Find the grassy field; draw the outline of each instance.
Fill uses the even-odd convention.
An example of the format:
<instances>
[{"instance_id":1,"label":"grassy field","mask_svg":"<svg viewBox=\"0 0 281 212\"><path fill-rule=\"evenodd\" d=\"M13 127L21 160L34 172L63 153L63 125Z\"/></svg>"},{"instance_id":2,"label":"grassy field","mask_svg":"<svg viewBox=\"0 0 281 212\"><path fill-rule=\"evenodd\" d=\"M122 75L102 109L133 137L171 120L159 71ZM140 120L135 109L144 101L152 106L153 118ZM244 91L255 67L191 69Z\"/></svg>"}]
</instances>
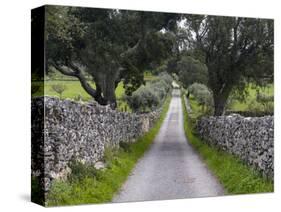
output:
<instances>
[{"instance_id":1,"label":"grassy field","mask_svg":"<svg viewBox=\"0 0 281 212\"><path fill-rule=\"evenodd\" d=\"M57 84L61 84L66 86L66 90L63 92L62 97L64 99L69 98L73 99L79 95L81 95L84 101L87 101L91 99L91 97L81 86L80 82L76 80L72 81L68 80L57 80L53 81L45 81L45 95L50 96L54 96L59 97L59 94L55 92L52 88L52 85ZM116 97L119 98L124 94L124 92L123 81L122 83L121 81L116 89ZM88 82L93 86L91 87L95 88L95 84L92 82ZM39 95L40 91L39 91L35 93L34 96Z\"/></svg>"},{"instance_id":2,"label":"grassy field","mask_svg":"<svg viewBox=\"0 0 281 212\"><path fill-rule=\"evenodd\" d=\"M244 111L248 110L248 105L250 104L256 99L257 91L253 84L248 84L250 85L245 88L246 89L248 94L246 99L247 100L243 101L234 100L230 106L229 109L233 111ZM269 86L263 87L259 87L261 93L268 94L266 95L273 96L274 94L274 85L272 84L267 85Z\"/></svg>"},{"instance_id":3,"label":"grassy field","mask_svg":"<svg viewBox=\"0 0 281 212\"><path fill-rule=\"evenodd\" d=\"M48 195L47 200L47 206L67 205L71 205L93 203L99 203L110 202L115 194L120 188L125 181L138 160L149 147L157 134L161 126L169 107L171 97L168 97L165 102L159 119L151 130L132 144L121 145L120 150L107 149L105 152L105 160L108 166L105 170L95 170L92 166L88 166L80 164L76 164L72 173L69 177L67 181L58 181L54 182Z\"/></svg>"},{"instance_id":4,"label":"grassy field","mask_svg":"<svg viewBox=\"0 0 281 212\"><path fill-rule=\"evenodd\" d=\"M51 81L46 81L45 84L45 88L44 95L49 96L53 96L57 97L61 96L52 89L52 85L56 84L60 84L65 85L66 89L65 90L62 94L62 99L67 99L67 98L71 99L75 99L79 97L79 95L82 99L82 101L88 101L93 98L81 87L81 86L79 81L75 80L55 80ZM125 92L125 90L123 86L123 82L120 82L117 88L116 89L116 96L118 105L118 109L121 111L131 112L131 110L127 103L121 99L121 98ZM33 96L41 96L42 94L42 87L40 91L39 89ZM95 88L95 84L91 81L90 83L94 89ZM37 82L33 82L35 85L36 83ZM43 83L38 83L36 84L41 84Z\"/></svg>"},{"instance_id":5,"label":"grassy field","mask_svg":"<svg viewBox=\"0 0 281 212\"><path fill-rule=\"evenodd\" d=\"M63 99L76 99L81 96L83 102L84 101L88 101L93 98L81 87L81 86L80 82L74 78L73 77L65 76L61 74L57 72L51 75L45 82L45 88L44 95L49 96L53 96L57 97L61 96L52 89L52 85L56 84L60 84L65 86L66 88L61 97ZM131 112L131 110L129 106L126 102L122 100L122 97L125 92L124 85L121 81L115 91L116 96L117 100L118 109L121 111ZM145 72L144 76L144 80L147 82L151 82L152 81L157 80L157 76L152 75L150 72ZM43 95L42 94L42 92L43 88L40 88L37 92L33 94L34 97ZM42 82L31 82L35 85L42 85ZM94 89L95 87L95 83L90 81L89 82Z\"/></svg>"},{"instance_id":6,"label":"grassy field","mask_svg":"<svg viewBox=\"0 0 281 212\"><path fill-rule=\"evenodd\" d=\"M190 102L193 111L192 114L187 114L187 112L184 104L182 100L184 115L184 128L186 136L191 144L198 152L206 163L211 171L217 176L220 182L224 187L227 193L225 194L243 194L252 193L273 192L274 189L273 182L262 178L260 174L252 169L237 158L232 155L209 146L194 134L192 131L193 128L192 123L190 116L197 117L200 113L197 105L194 100Z\"/></svg>"}]
</instances>

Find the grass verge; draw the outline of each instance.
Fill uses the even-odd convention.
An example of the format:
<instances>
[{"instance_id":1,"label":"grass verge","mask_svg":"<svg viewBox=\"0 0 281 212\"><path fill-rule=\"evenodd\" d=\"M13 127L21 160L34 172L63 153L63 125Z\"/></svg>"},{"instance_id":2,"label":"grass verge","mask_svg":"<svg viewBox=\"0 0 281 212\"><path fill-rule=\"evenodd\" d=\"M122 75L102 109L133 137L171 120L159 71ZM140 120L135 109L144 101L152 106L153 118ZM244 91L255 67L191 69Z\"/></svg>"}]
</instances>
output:
<instances>
[{"instance_id":1,"label":"grass verge","mask_svg":"<svg viewBox=\"0 0 281 212\"><path fill-rule=\"evenodd\" d=\"M198 137L192 132L193 126L191 126L191 121L185 107L183 99L182 99L184 118L184 129L186 136L191 144L199 153L211 171L216 175L220 182L226 190L226 194L243 194L254 193L273 192L274 190L273 182L269 180L263 178L259 173L255 171L245 164L240 160L234 156L228 153L219 150L214 147L211 147L205 143Z\"/></svg>"},{"instance_id":2,"label":"grass verge","mask_svg":"<svg viewBox=\"0 0 281 212\"><path fill-rule=\"evenodd\" d=\"M97 170L92 167L77 163L72 164L72 173L66 181L55 181L52 186L47 198L47 206L67 205L71 205L93 203L102 203L111 201L114 195L120 188L125 181L139 159L149 147L156 136L168 111L171 98L170 95L164 103L162 111L159 118L152 129L134 143L131 144L123 143L118 150L114 149L107 149L105 153L105 159L108 166L105 170Z\"/></svg>"}]
</instances>

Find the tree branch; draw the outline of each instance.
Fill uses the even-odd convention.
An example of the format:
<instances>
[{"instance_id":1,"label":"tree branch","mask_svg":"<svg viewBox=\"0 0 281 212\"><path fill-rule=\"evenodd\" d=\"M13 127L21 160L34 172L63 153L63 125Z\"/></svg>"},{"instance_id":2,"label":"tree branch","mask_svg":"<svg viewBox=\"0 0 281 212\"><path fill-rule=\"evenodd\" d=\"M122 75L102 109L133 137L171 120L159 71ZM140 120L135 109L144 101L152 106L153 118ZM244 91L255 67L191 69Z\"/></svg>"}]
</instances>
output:
<instances>
[{"instance_id":1,"label":"tree branch","mask_svg":"<svg viewBox=\"0 0 281 212\"><path fill-rule=\"evenodd\" d=\"M72 62L70 62L66 65L68 65L68 69L71 69L69 70L65 70L65 68L64 68L56 63L57 62L52 62L51 65L53 66L61 73L68 76L76 77L79 81L84 90L91 96L100 104L103 105L107 105L107 101L100 95L99 94L87 81L79 67ZM70 71L71 70L73 71Z\"/></svg>"},{"instance_id":2,"label":"tree branch","mask_svg":"<svg viewBox=\"0 0 281 212\"><path fill-rule=\"evenodd\" d=\"M64 75L75 77L77 77L77 73L69 71L66 70L55 62L51 62L51 65L61 73Z\"/></svg>"}]
</instances>

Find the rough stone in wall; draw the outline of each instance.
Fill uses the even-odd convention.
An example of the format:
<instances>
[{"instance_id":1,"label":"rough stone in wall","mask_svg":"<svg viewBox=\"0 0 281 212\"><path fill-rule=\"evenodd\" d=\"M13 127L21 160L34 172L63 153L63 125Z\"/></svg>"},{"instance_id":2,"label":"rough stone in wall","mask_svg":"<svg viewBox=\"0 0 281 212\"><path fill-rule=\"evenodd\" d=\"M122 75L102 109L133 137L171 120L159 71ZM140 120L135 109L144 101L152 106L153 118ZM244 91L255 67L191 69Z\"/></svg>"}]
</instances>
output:
<instances>
[{"instance_id":1,"label":"rough stone in wall","mask_svg":"<svg viewBox=\"0 0 281 212\"><path fill-rule=\"evenodd\" d=\"M151 113L143 114L125 113L112 110L107 106L102 106L92 103L80 103L69 100L61 100L57 98L49 97L40 97L32 99L32 172L33 176L39 176L46 192L50 188L52 179L63 178L70 172L68 166L70 161L74 159L78 160L84 163L94 163L102 159L106 146L119 146L119 142L134 142L140 136L151 128L160 114L160 109Z\"/></svg>"},{"instance_id":2,"label":"rough stone in wall","mask_svg":"<svg viewBox=\"0 0 281 212\"><path fill-rule=\"evenodd\" d=\"M210 117L202 117L197 124L197 130L200 136L208 143L237 156L246 163L258 170L265 176L273 180L274 170L274 116L254 117L244 117L236 114L232 114L228 116Z\"/></svg>"}]
</instances>

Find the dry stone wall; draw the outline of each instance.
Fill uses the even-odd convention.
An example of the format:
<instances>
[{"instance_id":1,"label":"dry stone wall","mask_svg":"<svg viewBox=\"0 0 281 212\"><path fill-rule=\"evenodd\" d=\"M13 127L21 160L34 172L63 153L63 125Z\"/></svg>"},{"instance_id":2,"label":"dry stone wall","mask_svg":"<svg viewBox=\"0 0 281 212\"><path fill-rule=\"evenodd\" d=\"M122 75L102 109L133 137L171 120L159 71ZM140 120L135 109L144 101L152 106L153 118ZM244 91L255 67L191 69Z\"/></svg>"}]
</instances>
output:
<instances>
[{"instance_id":1,"label":"dry stone wall","mask_svg":"<svg viewBox=\"0 0 281 212\"><path fill-rule=\"evenodd\" d=\"M227 116L211 117L202 117L197 124L197 131L203 140L210 144L237 156L246 163L258 170L265 176L273 180L274 170L274 116L256 117L245 117L235 114Z\"/></svg>"},{"instance_id":2,"label":"dry stone wall","mask_svg":"<svg viewBox=\"0 0 281 212\"><path fill-rule=\"evenodd\" d=\"M134 142L140 136L151 128L160 114L160 109L150 113L144 114L125 113L112 110L106 106L101 106L95 103L80 103L69 100L61 100L57 98L49 97L40 97L32 99L32 174L39 177L46 192L50 188L52 179L64 178L70 170L68 167L69 162L74 159L86 163L95 163L103 158L104 151L107 146L119 146L120 142Z\"/></svg>"}]
</instances>

